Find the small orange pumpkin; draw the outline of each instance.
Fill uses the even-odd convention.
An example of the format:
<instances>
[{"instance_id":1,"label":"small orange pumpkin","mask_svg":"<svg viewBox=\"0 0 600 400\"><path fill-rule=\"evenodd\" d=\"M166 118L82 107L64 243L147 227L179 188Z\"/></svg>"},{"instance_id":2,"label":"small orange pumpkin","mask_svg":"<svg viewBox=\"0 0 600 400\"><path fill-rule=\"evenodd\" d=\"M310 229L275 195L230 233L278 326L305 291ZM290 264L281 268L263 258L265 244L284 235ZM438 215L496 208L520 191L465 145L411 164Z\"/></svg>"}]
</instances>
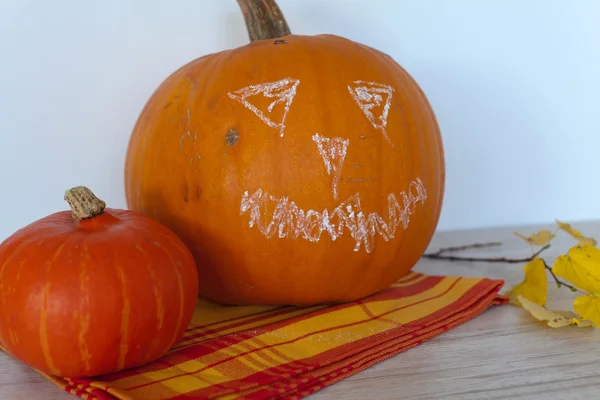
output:
<instances>
[{"instance_id":1,"label":"small orange pumpkin","mask_svg":"<svg viewBox=\"0 0 600 400\"><path fill-rule=\"evenodd\" d=\"M202 277L199 293L213 300L233 304L293 304L302 305L353 300L379 291L406 274L423 254L436 228L442 203L445 180L443 147L437 121L424 93L410 75L390 57L370 47L333 35L302 36L292 34L273 0L239 0L252 42L245 46L201 57L178 69L162 83L147 102L132 133L126 158L125 185L128 207L149 215L171 228L187 243L195 258Z\"/></svg>"},{"instance_id":2,"label":"small orange pumpkin","mask_svg":"<svg viewBox=\"0 0 600 400\"><path fill-rule=\"evenodd\" d=\"M73 211L58 212L36 221L14 233L0 245L0 343L10 354L32 367L52 375L79 378L114 372L148 363L164 355L183 334L192 317L198 294L198 274L193 257L182 241L169 229L148 217L133 211L105 208L105 203L84 187L76 187L66 192L65 196Z\"/></svg>"}]
</instances>

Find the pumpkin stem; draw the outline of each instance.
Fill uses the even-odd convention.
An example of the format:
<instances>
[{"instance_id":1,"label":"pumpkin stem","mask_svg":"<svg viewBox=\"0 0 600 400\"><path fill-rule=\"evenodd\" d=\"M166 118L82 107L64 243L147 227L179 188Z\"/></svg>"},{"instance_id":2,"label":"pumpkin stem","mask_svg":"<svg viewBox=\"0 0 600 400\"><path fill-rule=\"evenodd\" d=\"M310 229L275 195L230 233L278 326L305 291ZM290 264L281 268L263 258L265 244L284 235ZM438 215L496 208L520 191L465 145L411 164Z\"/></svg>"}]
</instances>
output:
<instances>
[{"instance_id":1,"label":"pumpkin stem","mask_svg":"<svg viewBox=\"0 0 600 400\"><path fill-rule=\"evenodd\" d=\"M282 37L291 34L289 27L280 9L274 0L237 0L243 14L247 29L250 41L272 39Z\"/></svg>"},{"instance_id":2,"label":"pumpkin stem","mask_svg":"<svg viewBox=\"0 0 600 400\"><path fill-rule=\"evenodd\" d=\"M73 219L77 221L94 217L102 213L106 207L106 203L102 200L96 197L91 190L84 186L77 186L66 191L64 197L64 198L69 204L71 208Z\"/></svg>"}]
</instances>

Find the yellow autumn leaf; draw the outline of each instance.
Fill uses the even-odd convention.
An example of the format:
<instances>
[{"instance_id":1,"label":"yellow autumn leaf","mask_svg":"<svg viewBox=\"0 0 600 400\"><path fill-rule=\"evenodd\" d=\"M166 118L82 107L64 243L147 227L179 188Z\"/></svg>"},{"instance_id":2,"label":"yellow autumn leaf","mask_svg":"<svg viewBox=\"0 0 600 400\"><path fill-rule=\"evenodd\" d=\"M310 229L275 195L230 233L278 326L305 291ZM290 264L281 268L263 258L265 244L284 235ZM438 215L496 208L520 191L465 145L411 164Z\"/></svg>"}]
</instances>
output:
<instances>
[{"instance_id":1,"label":"yellow autumn leaf","mask_svg":"<svg viewBox=\"0 0 600 400\"><path fill-rule=\"evenodd\" d=\"M571 247L567 254L560 256L556 259L551 271L558 277L563 278L582 290L591 294L600 289L600 249L587 243Z\"/></svg>"},{"instance_id":2,"label":"yellow autumn leaf","mask_svg":"<svg viewBox=\"0 0 600 400\"><path fill-rule=\"evenodd\" d=\"M524 280L506 293L509 297L511 303L520 306L522 305L517 297L521 296L537 304L541 305L546 304L548 284L545 266L543 260L536 256L532 261L528 262L523 268L525 273Z\"/></svg>"},{"instance_id":3,"label":"yellow autumn leaf","mask_svg":"<svg viewBox=\"0 0 600 400\"><path fill-rule=\"evenodd\" d=\"M528 311L533 317L540 321L547 322L548 326L554 328L558 328L573 325L580 327L588 327L592 326L592 322L581 318L575 313L568 311L560 311L550 310L541 305L535 303L520 295L517 297L524 309Z\"/></svg>"},{"instance_id":4,"label":"yellow autumn leaf","mask_svg":"<svg viewBox=\"0 0 600 400\"><path fill-rule=\"evenodd\" d=\"M532 245L539 246L544 246L551 242L555 235L551 231L544 229L539 231L528 236L522 234L514 231L514 235L524 240L528 243Z\"/></svg>"},{"instance_id":5,"label":"yellow autumn leaf","mask_svg":"<svg viewBox=\"0 0 600 400\"><path fill-rule=\"evenodd\" d=\"M585 296L580 296L576 298L573 304L574 310L583 318L589 320L593 322L594 326L600 327L600 298L598 294L593 295Z\"/></svg>"},{"instance_id":6,"label":"yellow autumn leaf","mask_svg":"<svg viewBox=\"0 0 600 400\"><path fill-rule=\"evenodd\" d=\"M570 224L566 223L556 220L558 227L562 230L566 232L583 244L587 244L592 246L596 246L597 242L594 238L585 236L579 231L573 228Z\"/></svg>"}]
</instances>

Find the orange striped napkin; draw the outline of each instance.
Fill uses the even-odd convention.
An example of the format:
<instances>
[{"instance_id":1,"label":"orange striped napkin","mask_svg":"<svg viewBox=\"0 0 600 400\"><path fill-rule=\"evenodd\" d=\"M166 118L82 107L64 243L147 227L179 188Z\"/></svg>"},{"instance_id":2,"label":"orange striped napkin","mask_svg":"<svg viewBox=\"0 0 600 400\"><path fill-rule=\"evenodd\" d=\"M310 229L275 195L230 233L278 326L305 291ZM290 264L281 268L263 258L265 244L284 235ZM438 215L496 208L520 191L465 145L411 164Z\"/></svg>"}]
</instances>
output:
<instances>
[{"instance_id":1,"label":"orange striped napkin","mask_svg":"<svg viewBox=\"0 0 600 400\"><path fill-rule=\"evenodd\" d=\"M470 320L492 305L505 303L507 299L498 293L504 281L476 278L430 276L412 272L388 289L360 301L338 305L305 308L287 307L227 307L204 301L198 303L195 315L184 336L169 353L159 360L143 367L92 379L64 379L46 376L53 382L68 392L85 399L135 400L233 398L256 399L301 398Z\"/></svg>"}]
</instances>

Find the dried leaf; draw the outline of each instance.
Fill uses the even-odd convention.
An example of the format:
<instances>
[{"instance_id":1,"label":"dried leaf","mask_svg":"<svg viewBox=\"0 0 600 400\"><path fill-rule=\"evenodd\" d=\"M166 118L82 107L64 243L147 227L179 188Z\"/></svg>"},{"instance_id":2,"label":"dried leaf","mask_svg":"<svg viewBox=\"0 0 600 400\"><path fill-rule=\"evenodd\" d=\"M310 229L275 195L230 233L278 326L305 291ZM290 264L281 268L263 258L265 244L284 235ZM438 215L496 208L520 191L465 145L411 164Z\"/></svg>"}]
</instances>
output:
<instances>
[{"instance_id":1,"label":"dried leaf","mask_svg":"<svg viewBox=\"0 0 600 400\"><path fill-rule=\"evenodd\" d=\"M593 322L594 326L600 327L600 297L597 293L593 295L580 296L576 298L573 304L574 309L581 317Z\"/></svg>"},{"instance_id":2,"label":"dried leaf","mask_svg":"<svg viewBox=\"0 0 600 400\"><path fill-rule=\"evenodd\" d=\"M535 303L522 296L518 295L518 299L522 304L524 309L528 311L536 320L547 322L548 326L555 328L566 327L564 326L575 325L581 327L588 327L592 326L592 322L579 318L575 313L568 311L560 311L550 310L541 305ZM600 318L600 312L598 315Z\"/></svg>"},{"instance_id":3,"label":"dried leaf","mask_svg":"<svg viewBox=\"0 0 600 400\"><path fill-rule=\"evenodd\" d=\"M524 280L506 293L509 297L511 303L520 306L519 295L537 304L541 305L546 304L548 284L545 266L543 260L536 256L532 261L529 262L523 267L525 274Z\"/></svg>"},{"instance_id":4,"label":"dried leaf","mask_svg":"<svg viewBox=\"0 0 600 400\"><path fill-rule=\"evenodd\" d=\"M597 242L594 238L585 236L579 231L573 228L570 224L566 223L556 220L558 227L562 230L566 232L583 244L587 244L592 246L596 246Z\"/></svg>"},{"instance_id":5,"label":"dried leaf","mask_svg":"<svg viewBox=\"0 0 600 400\"><path fill-rule=\"evenodd\" d=\"M514 235L524 240L531 245L540 246L544 246L551 242L555 235L551 231L543 229L537 232L530 235L531 236L526 236L517 232L514 232Z\"/></svg>"},{"instance_id":6,"label":"dried leaf","mask_svg":"<svg viewBox=\"0 0 600 400\"><path fill-rule=\"evenodd\" d=\"M571 248L566 255L562 255L557 258L552 268L552 272L557 276L562 278L570 282L577 287L591 294L600 289L600 249L594 246L587 244L581 244Z\"/></svg>"}]
</instances>

